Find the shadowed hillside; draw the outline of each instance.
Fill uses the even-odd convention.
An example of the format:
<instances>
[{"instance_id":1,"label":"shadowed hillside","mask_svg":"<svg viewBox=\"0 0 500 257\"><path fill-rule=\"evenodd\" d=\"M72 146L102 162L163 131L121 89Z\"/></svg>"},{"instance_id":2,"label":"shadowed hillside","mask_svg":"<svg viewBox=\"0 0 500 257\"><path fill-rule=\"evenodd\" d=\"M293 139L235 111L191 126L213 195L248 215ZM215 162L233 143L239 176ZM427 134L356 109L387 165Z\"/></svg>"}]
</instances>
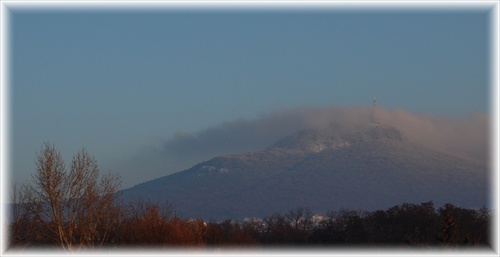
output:
<instances>
[{"instance_id":1,"label":"shadowed hillside","mask_svg":"<svg viewBox=\"0 0 500 257\"><path fill-rule=\"evenodd\" d=\"M187 217L222 220L227 218L260 217L299 206L310 208L314 213L323 213L333 207L371 210L389 207L402 202L420 203L433 200L439 206L451 201L463 207L480 207L488 203L488 166L483 162L441 152L409 140L398 130L392 127L375 124L365 126L353 127L349 129L332 127L322 130L303 130L284 138L265 150L254 152L217 157L194 166L184 171L143 183L123 191L125 199L132 199L136 197L146 197L155 200L168 200L174 205L180 215Z\"/></svg>"}]
</instances>

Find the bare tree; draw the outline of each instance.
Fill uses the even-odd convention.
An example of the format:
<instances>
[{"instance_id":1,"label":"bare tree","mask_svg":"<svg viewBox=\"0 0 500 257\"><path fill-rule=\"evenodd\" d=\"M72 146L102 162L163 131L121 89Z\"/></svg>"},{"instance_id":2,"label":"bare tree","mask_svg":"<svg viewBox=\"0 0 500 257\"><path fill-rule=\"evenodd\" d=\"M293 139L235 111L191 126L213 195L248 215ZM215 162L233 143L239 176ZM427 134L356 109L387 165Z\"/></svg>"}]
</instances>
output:
<instances>
[{"instance_id":1,"label":"bare tree","mask_svg":"<svg viewBox=\"0 0 500 257\"><path fill-rule=\"evenodd\" d=\"M40 208L44 209L48 208L45 214L45 210L37 216L40 221L45 224L48 229L54 232L58 237L58 241L63 249L72 248L72 242L68 240L67 232L64 228L65 223L63 219L64 187L65 173L65 164L58 150L52 145L45 143L35 160L36 169L36 173L32 175L33 181L33 185L26 188L34 194L26 193L31 206L31 212L40 211Z\"/></svg>"},{"instance_id":2,"label":"bare tree","mask_svg":"<svg viewBox=\"0 0 500 257\"><path fill-rule=\"evenodd\" d=\"M34 244L44 244L57 241L53 236L57 234L52 233L52 228L50 223L46 222L48 220L42 218L43 214L42 205L38 202L34 201L35 197L33 192L29 186L24 184L19 190L16 184L14 185L12 197L12 221L10 229L10 237L11 235L10 247L27 247ZM44 227L44 230L39 228Z\"/></svg>"},{"instance_id":3,"label":"bare tree","mask_svg":"<svg viewBox=\"0 0 500 257\"><path fill-rule=\"evenodd\" d=\"M156 245L160 245L166 243L169 235L169 223L174 217L174 210L171 204L167 202L162 203L158 202L154 202L149 199L145 200L140 198L129 203L128 207L125 212L126 218L122 231L122 235L124 243L130 243Z\"/></svg>"},{"instance_id":4,"label":"bare tree","mask_svg":"<svg viewBox=\"0 0 500 257\"><path fill-rule=\"evenodd\" d=\"M108 174L100 178L97 161L84 149L75 154L71 163L71 169L69 173L65 171L65 164L58 150L52 145L45 143L35 159L36 167L36 173L32 176L33 184L26 187L23 193L23 201L28 203L25 211L32 214L51 234L62 248L69 250L94 247L96 244L101 245L106 242L110 229L118 220L112 215L118 215L117 192L121 181L118 175Z\"/></svg>"},{"instance_id":5,"label":"bare tree","mask_svg":"<svg viewBox=\"0 0 500 257\"><path fill-rule=\"evenodd\" d=\"M285 216L295 230L300 230L305 231L311 229L313 225L312 218L312 213L309 209L305 209L301 207L297 207L299 208L289 210L289 211Z\"/></svg>"}]
</instances>

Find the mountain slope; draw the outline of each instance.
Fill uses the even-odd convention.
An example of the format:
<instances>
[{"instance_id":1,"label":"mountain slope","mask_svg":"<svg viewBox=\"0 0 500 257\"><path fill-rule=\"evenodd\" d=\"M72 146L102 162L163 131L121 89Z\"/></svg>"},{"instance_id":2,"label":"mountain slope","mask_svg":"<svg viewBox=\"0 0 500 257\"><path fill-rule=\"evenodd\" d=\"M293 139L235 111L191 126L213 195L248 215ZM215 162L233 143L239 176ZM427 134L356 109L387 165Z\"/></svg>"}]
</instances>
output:
<instances>
[{"instance_id":1,"label":"mountain slope","mask_svg":"<svg viewBox=\"0 0 500 257\"><path fill-rule=\"evenodd\" d=\"M448 202L464 207L480 207L487 204L488 169L485 163L449 154L425 147L409 140L395 128L373 124L344 130L333 127L323 130L307 130L298 132L283 139L267 149L255 152L217 157L181 172L153 180L123 191L126 200L139 196L146 197L156 200L167 200L173 203L179 215L186 217L200 217L206 219L242 218L252 216L261 217L288 210L299 206L309 208L314 212L321 213L342 208L369 210L385 208L406 202L420 203L433 200L438 206Z\"/></svg>"}]
</instances>

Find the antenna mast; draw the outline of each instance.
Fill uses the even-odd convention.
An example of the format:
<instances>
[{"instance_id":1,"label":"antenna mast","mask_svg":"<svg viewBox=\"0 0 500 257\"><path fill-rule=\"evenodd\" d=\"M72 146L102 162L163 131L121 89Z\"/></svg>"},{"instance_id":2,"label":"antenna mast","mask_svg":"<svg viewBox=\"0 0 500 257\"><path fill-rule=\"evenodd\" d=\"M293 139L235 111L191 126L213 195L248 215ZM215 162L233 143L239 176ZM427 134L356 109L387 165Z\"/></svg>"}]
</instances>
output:
<instances>
[{"instance_id":1,"label":"antenna mast","mask_svg":"<svg viewBox=\"0 0 500 257\"><path fill-rule=\"evenodd\" d=\"M373 103L372 118L372 122L375 123L376 123L375 115L376 111L376 99L375 95L373 99Z\"/></svg>"}]
</instances>

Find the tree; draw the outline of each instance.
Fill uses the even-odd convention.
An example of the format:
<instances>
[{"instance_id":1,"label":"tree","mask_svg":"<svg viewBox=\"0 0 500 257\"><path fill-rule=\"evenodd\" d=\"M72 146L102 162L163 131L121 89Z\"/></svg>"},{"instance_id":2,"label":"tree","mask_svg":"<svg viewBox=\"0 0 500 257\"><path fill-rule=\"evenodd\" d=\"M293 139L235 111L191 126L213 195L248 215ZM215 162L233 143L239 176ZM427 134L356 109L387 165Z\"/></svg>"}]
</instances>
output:
<instances>
[{"instance_id":1,"label":"tree","mask_svg":"<svg viewBox=\"0 0 500 257\"><path fill-rule=\"evenodd\" d=\"M388 239L385 243L397 244L402 243L415 246L420 245L432 245L438 243L435 238L435 234L439 226L438 218L432 201L418 205L407 203L389 208L386 212L386 223L391 225L386 231L387 235L384 239ZM382 222L378 221L376 223L380 224Z\"/></svg>"},{"instance_id":2,"label":"tree","mask_svg":"<svg viewBox=\"0 0 500 257\"><path fill-rule=\"evenodd\" d=\"M438 210L440 211L443 221L443 223L441 235L439 239L446 247L450 244L456 244L458 241L458 236L459 236L457 227L454 215L453 214L454 210L454 206L448 203L444 206L445 207Z\"/></svg>"},{"instance_id":3,"label":"tree","mask_svg":"<svg viewBox=\"0 0 500 257\"><path fill-rule=\"evenodd\" d=\"M285 216L289 221L295 230L301 230L303 231L310 230L313 224L312 219L312 213L309 209L305 209L301 207L297 207L299 208L289 210L289 211Z\"/></svg>"},{"instance_id":4,"label":"tree","mask_svg":"<svg viewBox=\"0 0 500 257\"><path fill-rule=\"evenodd\" d=\"M169 222L174 218L174 210L171 204L167 202L161 204L158 202L153 202L149 199L145 200L140 198L129 203L128 207L125 212L126 216L123 222L120 234L121 238L120 242L125 244L150 245L161 245L167 243L169 239L168 237L171 231Z\"/></svg>"},{"instance_id":5,"label":"tree","mask_svg":"<svg viewBox=\"0 0 500 257\"><path fill-rule=\"evenodd\" d=\"M305 209L301 207L297 207L299 208L289 210L285 217L289 222L292 228L289 234L293 237L294 243L305 243L310 235L313 226L312 217L313 215L309 209Z\"/></svg>"},{"instance_id":6,"label":"tree","mask_svg":"<svg viewBox=\"0 0 500 257\"><path fill-rule=\"evenodd\" d=\"M21 213L29 215L40 224L58 245L67 250L89 248L106 243L111 229L118 222L116 217L120 212L117 202L117 191L121 181L118 175L109 174L100 177L97 161L84 149L80 150L72 159L70 172L66 172L63 159L55 146L45 143L35 158L36 170L32 177L32 185L26 186L21 194L24 208Z\"/></svg>"},{"instance_id":7,"label":"tree","mask_svg":"<svg viewBox=\"0 0 500 257\"><path fill-rule=\"evenodd\" d=\"M264 219L263 221L265 229L262 234L263 244L291 244L290 233L288 233L292 230L292 226L287 221L285 217L278 213L276 213L271 216Z\"/></svg>"},{"instance_id":8,"label":"tree","mask_svg":"<svg viewBox=\"0 0 500 257\"><path fill-rule=\"evenodd\" d=\"M328 218L335 222L331 223L334 226L331 228L334 235L333 239L333 243L340 244L354 244L365 243L368 241L368 237L364 222L364 217L361 216L358 211L342 209L337 212L331 212L327 213Z\"/></svg>"},{"instance_id":9,"label":"tree","mask_svg":"<svg viewBox=\"0 0 500 257\"><path fill-rule=\"evenodd\" d=\"M31 197L25 193L30 193L30 191L26 190L26 185L22 185L19 190L16 184L15 186L14 184L12 198L12 222L10 228L10 234L11 238L10 245L27 247L33 244L37 244L39 245L47 242L47 238L50 243L50 238L47 234L46 229L41 229L40 222L34 218L33 212L27 212L28 207L28 203L23 200Z\"/></svg>"},{"instance_id":10,"label":"tree","mask_svg":"<svg viewBox=\"0 0 500 257\"><path fill-rule=\"evenodd\" d=\"M448 246L481 245L490 245L488 234L489 232L489 216L486 208L482 208L478 210L461 208L448 203L445 206L439 209L440 216L442 220L442 228L436 239L442 242L443 245Z\"/></svg>"}]
</instances>

